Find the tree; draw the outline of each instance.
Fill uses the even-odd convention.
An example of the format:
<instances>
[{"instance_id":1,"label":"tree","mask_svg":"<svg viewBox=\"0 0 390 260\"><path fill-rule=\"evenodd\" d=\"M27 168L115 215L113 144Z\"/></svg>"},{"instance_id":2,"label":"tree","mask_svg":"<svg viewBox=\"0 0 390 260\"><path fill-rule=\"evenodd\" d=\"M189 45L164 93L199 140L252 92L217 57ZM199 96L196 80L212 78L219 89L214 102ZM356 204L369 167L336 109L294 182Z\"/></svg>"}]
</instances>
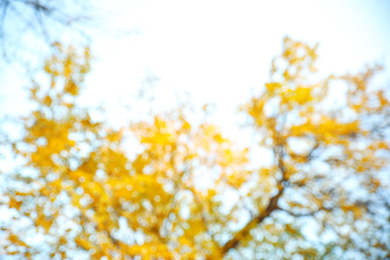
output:
<instances>
[{"instance_id":1,"label":"tree","mask_svg":"<svg viewBox=\"0 0 390 260\"><path fill-rule=\"evenodd\" d=\"M93 120L92 112L77 105L77 98L84 85L84 76L89 71L90 54L87 48L81 53L72 48L57 45L57 52L46 63L44 69L51 81L47 89L34 81L30 90L30 98L36 105L36 109L23 119L23 136L21 140L4 142L23 164L14 171L2 174L7 183L3 196L3 208L8 207L13 220L3 225L4 254L39 259L51 258L100 259L105 256L109 259L211 259L330 258L351 258L362 256L375 259L389 257L389 210L387 173L389 150L390 103L384 90L371 88L370 82L380 66L369 67L357 75L331 76L319 81L315 76L316 48L285 37L282 54L273 60L270 80L258 95L240 108L248 117L248 125L257 138L254 146L266 149L272 156L272 162L264 162L262 168L254 168L252 161L262 159L248 147L243 149L224 136L219 128L207 121L191 122L183 105L173 111L156 114L143 121L133 122L121 129L113 129L103 121ZM134 154L135 147L128 147L128 137L138 139L138 152ZM332 91L335 87L343 96L334 105Z\"/></svg>"}]
</instances>

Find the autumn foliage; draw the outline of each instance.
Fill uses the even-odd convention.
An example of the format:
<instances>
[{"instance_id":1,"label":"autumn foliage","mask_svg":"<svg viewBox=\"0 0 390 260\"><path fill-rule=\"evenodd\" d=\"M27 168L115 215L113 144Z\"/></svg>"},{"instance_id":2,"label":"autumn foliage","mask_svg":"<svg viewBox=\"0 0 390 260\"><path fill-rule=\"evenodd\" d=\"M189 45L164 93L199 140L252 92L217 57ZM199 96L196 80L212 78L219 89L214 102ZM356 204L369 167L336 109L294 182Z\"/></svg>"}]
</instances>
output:
<instances>
[{"instance_id":1,"label":"autumn foliage","mask_svg":"<svg viewBox=\"0 0 390 260\"><path fill-rule=\"evenodd\" d=\"M253 146L243 148L227 138L217 126L207 121L193 122L183 107L153 115L141 121L132 122L120 129L113 128L104 121L93 120L92 111L79 105L77 99L84 86L84 79L90 68L90 54L88 48L82 52L58 45L56 53L45 63L44 70L49 80L49 87L33 82L29 90L30 98L36 105L30 115L21 119L22 139L2 142L3 147L8 147L19 163L15 170L1 173L6 184L1 196L1 210L12 216L8 221L0 222L0 254L30 259L165 259L331 259L363 257L375 259L390 257L389 202L389 153L390 103L385 90L370 84L381 66L368 67L359 73L320 79L316 73L317 48L286 37L283 42L283 53L273 60L270 79L258 94L240 107L240 113L247 114L247 125L242 126L254 134ZM255 150L260 147L270 155L271 161L265 161ZM126 141L130 138L136 139L139 152L135 153Z\"/></svg>"}]
</instances>

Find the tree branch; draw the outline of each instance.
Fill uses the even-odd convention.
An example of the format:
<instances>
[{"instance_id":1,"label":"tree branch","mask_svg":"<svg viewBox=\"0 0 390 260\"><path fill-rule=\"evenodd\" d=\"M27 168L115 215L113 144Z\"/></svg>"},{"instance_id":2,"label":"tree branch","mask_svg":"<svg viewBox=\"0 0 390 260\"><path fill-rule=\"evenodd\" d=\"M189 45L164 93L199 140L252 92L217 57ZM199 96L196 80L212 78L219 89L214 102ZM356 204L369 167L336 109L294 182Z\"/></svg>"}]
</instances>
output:
<instances>
[{"instance_id":1,"label":"tree branch","mask_svg":"<svg viewBox=\"0 0 390 260\"><path fill-rule=\"evenodd\" d=\"M280 184L281 187L276 195L270 199L269 203L267 207L261 214L254 218L241 230L231 239L221 248L222 254L226 254L230 249L235 248L239 245L240 241L249 234L249 232L259 224L262 223L265 218L269 217L274 210L277 209L277 204L279 199L282 195L284 191L284 187Z\"/></svg>"},{"instance_id":2,"label":"tree branch","mask_svg":"<svg viewBox=\"0 0 390 260\"><path fill-rule=\"evenodd\" d=\"M268 205L264 211L247 223L245 227L235 234L233 238L228 241L221 249L221 254L226 254L230 249L235 248L239 245L240 241L249 234L251 230L258 226L263 220L271 215L274 210L278 208L278 202L280 198L283 194L288 180L286 172L287 172L284 162L283 157L284 159L284 145L285 144L281 143L273 149L274 154L277 158L277 165L282 174L282 179L278 180L277 185L278 193L270 199Z\"/></svg>"}]
</instances>

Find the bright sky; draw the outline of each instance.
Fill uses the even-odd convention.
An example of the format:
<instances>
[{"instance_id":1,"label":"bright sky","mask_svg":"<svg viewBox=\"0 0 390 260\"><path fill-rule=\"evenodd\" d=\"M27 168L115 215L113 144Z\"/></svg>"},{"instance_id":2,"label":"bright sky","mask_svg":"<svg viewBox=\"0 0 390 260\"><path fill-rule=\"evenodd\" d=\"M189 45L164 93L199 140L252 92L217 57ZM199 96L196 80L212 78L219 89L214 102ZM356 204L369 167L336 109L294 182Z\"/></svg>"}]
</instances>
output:
<instances>
[{"instance_id":1,"label":"bright sky","mask_svg":"<svg viewBox=\"0 0 390 260\"><path fill-rule=\"evenodd\" d=\"M93 34L93 43L92 47L95 58L84 101L91 104L106 103L113 112L113 120L120 124L124 119L119 113L118 101L125 103L138 88L142 80L149 71L160 78L156 91L158 107L171 107L175 102L177 93L182 96L186 92L190 93L191 99L195 104L217 103L216 121L226 127L232 125L238 105L249 99L252 89L258 89L266 82L271 58L280 53L283 37L287 35L295 39L311 43L320 43L319 52L320 56L319 67L321 73L343 73L349 71L356 71L365 64L377 61L385 63L387 74L390 69L390 0L367 1L359 0L341 1L337 0L329 1L281 1L238 1L216 0L179 1L139 0L125 1L99 1L103 11L112 14L107 20L108 27L120 31L136 29L137 33L119 37L107 37L107 32L100 36L98 26ZM11 112L20 109L18 90L27 83L16 78L18 74L10 69L1 75L5 85L0 86L1 110ZM384 81L390 86L389 77Z\"/></svg>"},{"instance_id":2,"label":"bright sky","mask_svg":"<svg viewBox=\"0 0 390 260\"><path fill-rule=\"evenodd\" d=\"M215 1L175 1L141 0L125 4L121 1L113 2L112 10L117 12L112 24L117 24L117 29L136 28L138 32L125 37L113 39L96 40L94 48L96 60L89 84L91 95L114 105L119 98L124 101L139 85L140 81L149 70L161 79L157 87L157 101L162 107L171 105L175 100L175 93L189 92L195 104L213 102L217 104L217 120L223 124L231 122L238 105L248 100L252 89L259 88L267 79L271 58L280 53L283 38L286 34L295 39L311 43L320 43L319 52L320 56L319 67L324 74L356 71L365 64L378 61L385 63L388 72L390 68L390 1L337 1Z\"/></svg>"}]
</instances>

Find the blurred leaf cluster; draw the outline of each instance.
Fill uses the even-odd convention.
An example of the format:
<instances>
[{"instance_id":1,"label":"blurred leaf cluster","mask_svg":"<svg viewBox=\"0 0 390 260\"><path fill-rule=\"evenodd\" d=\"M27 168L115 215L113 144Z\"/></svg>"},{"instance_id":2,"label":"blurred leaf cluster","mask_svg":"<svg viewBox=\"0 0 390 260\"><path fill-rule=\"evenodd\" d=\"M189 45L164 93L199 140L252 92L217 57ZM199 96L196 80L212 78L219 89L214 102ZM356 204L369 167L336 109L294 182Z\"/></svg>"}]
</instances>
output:
<instances>
[{"instance_id":1,"label":"blurred leaf cluster","mask_svg":"<svg viewBox=\"0 0 390 260\"><path fill-rule=\"evenodd\" d=\"M90 69L91 54L88 48L81 50L57 44L54 55L47 60L43 68L50 83L45 87L33 80L29 89L30 99L37 106L28 116L21 118L22 137L18 140L7 139L1 145L8 148L21 164L13 171L0 173L7 186L0 196L0 210L12 216L8 222L0 222L0 254L17 256L21 259L119 259L293 259L387 258L390 250L388 169L389 155L390 103L386 91L373 87L371 81L381 66L368 67L359 73L317 79L316 74L317 48L286 37L283 42L283 52L272 61L270 79L258 93L240 107L240 112L247 115L247 127L257 136L252 146L243 148L225 136L222 129L207 120L195 123L189 117L183 105L172 111L153 114L144 120L132 122L120 129L113 128L107 122L94 120L91 111L80 106L76 100L85 86L84 78ZM252 162L265 160L253 151L253 147L263 148L271 154L272 161L262 163L263 167L255 168ZM130 156L127 138L135 138L142 149L134 156ZM340 99L334 103L334 87Z\"/></svg>"}]
</instances>

